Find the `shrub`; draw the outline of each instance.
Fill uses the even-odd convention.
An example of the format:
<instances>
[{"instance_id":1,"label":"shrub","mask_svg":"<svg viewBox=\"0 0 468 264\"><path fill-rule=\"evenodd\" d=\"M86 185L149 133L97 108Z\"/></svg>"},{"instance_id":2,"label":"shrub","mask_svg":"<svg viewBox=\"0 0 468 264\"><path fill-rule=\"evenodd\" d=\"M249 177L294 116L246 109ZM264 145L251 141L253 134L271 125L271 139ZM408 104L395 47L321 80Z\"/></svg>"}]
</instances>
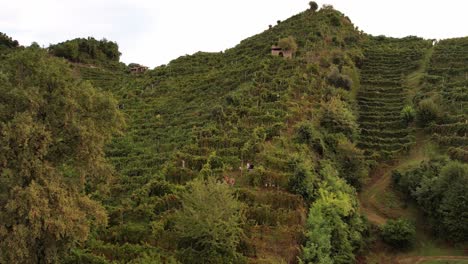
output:
<instances>
[{"instance_id":1,"label":"shrub","mask_svg":"<svg viewBox=\"0 0 468 264\"><path fill-rule=\"evenodd\" d=\"M332 85L338 88L343 88L347 90L351 90L353 83L353 82L349 76L341 74L338 69L339 68L333 67L331 71L327 77L328 82Z\"/></svg>"},{"instance_id":2,"label":"shrub","mask_svg":"<svg viewBox=\"0 0 468 264\"><path fill-rule=\"evenodd\" d=\"M431 99L425 99L421 101L420 101L418 105L417 114L416 112L417 119L419 123L421 126L425 126L431 122L436 120L440 115L441 111L439 106Z\"/></svg>"},{"instance_id":3,"label":"shrub","mask_svg":"<svg viewBox=\"0 0 468 264\"><path fill-rule=\"evenodd\" d=\"M382 227L381 232L382 239L387 243L393 247L399 249L404 249L409 247L412 243L415 237L416 230L414 225L410 221L401 218L396 220L388 220L386 224Z\"/></svg>"},{"instance_id":4,"label":"shrub","mask_svg":"<svg viewBox=\"0 0 468 264\"><path fill-rule=\"evenodd\" d=\"M400 116L403 121L407 125L413 121L416 115L416 112L412 106L408 105L407 105L401 110L400 115Z\"/></svg>"},{"instance_id":5,"label":"shrub","mask_svg":"<svg viewBox=\"0 0 468 264\"><path fill-rule=\"evenodd\" d=\"M339 139L336 151L336 158L338 162L339 168L340 176L344 178L347 182L358 190L360 190L368 174L368 164L365 159L364 152L356 147L356 145L352 143L348 140L344 138Z\"/></svg>"},{"instance_id":6,"label":"shrub","mask_svg":"<svg viewBox=\"0 0 468 264\"><path fill-rule=\"evenodd\" d=\"M322 155L324 154L325 150L325 145L322 138L322 134L316 129L314 127L312 123L308 122L302 122L296 127L295 136L296 141L301 144L306 144L312 148L317 154Z\"/></svg>"}]
</instances>

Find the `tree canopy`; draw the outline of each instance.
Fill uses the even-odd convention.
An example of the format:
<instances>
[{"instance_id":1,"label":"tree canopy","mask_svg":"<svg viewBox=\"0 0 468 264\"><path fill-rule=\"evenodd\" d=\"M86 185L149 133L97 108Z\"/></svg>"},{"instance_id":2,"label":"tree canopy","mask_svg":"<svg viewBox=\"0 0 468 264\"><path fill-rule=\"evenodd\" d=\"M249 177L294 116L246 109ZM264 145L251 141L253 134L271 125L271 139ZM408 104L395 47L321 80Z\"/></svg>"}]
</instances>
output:
<instances>
[{"instance_id":1,"label":"tree canopy","mask_svg":"<svg viewBox=\"0 0 468 264\"><path fill-rule=\"evenodd\" d=\"M44 51L37 49L25 49L10 54L0 67L0 162L0 263L59 263L62 256L70 246L86 239L93 226L105 225L107 221L106 212L99 203L91 199L91 194L97 195L103 192L107 182L112 173L111 167L105 162L103 148L113 135L120 132L124 123L116 102L111 95L96 91L89 83L75 79L68 64L62 60L48 56Z\"/></svg>"},{"instance_id":2,"label":"tree canopy","mask_svg":"<svg viewBox=\"0 0 468 264\"><path fill-rule=\"evenodd\" d=\"M49 46L49 52L55 56L62 57L74 62L88 63L99 62L104 62L109 61L118 62L121 54L117 43L105 39L97 40L91 37L86 38L78 38L53 45Z\"/></svg>"},{"instance_id":3,"label":"tree canopy","mask_svg":"<svg viewBox=\"0 0 468 264\"><path fill-rule=\"evenodd\" d=\"M243 257L236 251L243 233L241 227L243 219L241 203L234 197L232 189L226 184L217 182L212 178L208 178L206 181L199 179L192 182L188 187L188 191L182 195L181 199L183 207L176 215L175 220L175 227L177 234L180 253L179 258L184 263L232 263L240 260Z\"/></svg>"}]
</instances>

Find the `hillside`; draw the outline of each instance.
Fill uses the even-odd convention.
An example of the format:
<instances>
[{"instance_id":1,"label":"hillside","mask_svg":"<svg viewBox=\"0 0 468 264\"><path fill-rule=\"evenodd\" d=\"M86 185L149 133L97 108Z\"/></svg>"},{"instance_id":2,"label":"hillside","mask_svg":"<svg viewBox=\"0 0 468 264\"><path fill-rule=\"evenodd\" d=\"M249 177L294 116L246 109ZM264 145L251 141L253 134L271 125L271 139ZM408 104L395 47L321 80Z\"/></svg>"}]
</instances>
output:
<instances>
[{"instance_id":1,"label":"hillside","mask_svg":"<svg viewBox=\"0 0 468 264\"><path fill-rule=\"evenodd\" d=\"M89 221L81 226L79 239L62 235L45 236L34 241L68 241L61 252L50 253L45 245L31 253L0 254L0 262L22 257L25 264L29 256L44 254L45 263L369 263L424 258L424 242L433 242L435 236L442 238L434 246L449 255L466 245L468 184L466 122L468 38L442 40L436 43L418 37L394 38L370 36L358 30L344 14L326 5L319 10L311 3L311 8L240 42L237 46L218 53L200 52L179 58L141 74L130 73L129 67L119 62L118 43L90 38L67 41L51 46L47 55L37 47L21 47L5 34L0 41L0 76L6 96L1 101L1 127L13 130L18 126L8 120L19 115L8 107L18 107L18 112L39 108L36 121L53 131L43 137L57 138L49 153L37 159L38 168L55 166L64 183L53 188L73 189L75 197L90 197L89 202L76 202ZM0 204L9 214L0 214L0 219L8 219L14 212L11 202L17 194L7 191L17 184L8 176L16 172L26 175L18 164L8 163L16 153L9 133L1 138L9 156L0 156L1 182L8 183L0 191ZM402 255L385 233L390 219L409 219L417 223L412 250ZM65 99L52 101L72 112L58 115L59 107L46 107L49 98L48 87L68 82L83 88L86 92L61 92ZM84 141L74 146L95 145L89 152L75 154L63 143L78 137ZM12 224L0 225L0 249L8 249L15 240L7 240ZM43 118L45 110L63 118L64 124ZM283 54L292 54L292 58L271 55L271 46L278 46ZM24 84L21 79L25 67L36 76ZM45 91L42 99L36 102L34 81ZM26 223L37 213L34 206L24 215ZM29 89L25 95L11 88L17 86ZM86 101L92 93L103 103ZM76 180L82 187L62 187ZM74 106L82 117L74 121ZM48 222L44 221L42 231L49 232ZM57 74L67 76L67 81L58 80ZM82 170L89 174L75 179ZM428 224L421 221L420 216L429 218ZM56 153L63 149L63 159ZM79 123L89 127L74 127ZM23 155L35 153L35 148ZM82 157L87 163L77 162Z\"/></svg>"},{"instance_id":2,"label":"hillside","mask_svg":"<svg viewBox=\"0 0 468 264\"><path fill-rule=\"evenodd\" d=\"M78 66L82 76L95 84L118 95L120 104L127 117L129 127L125 136L114 141L107 150L110 159L121 176L119 184L115 189L121 201L131 202L124 211L118 203L109 204L126 220L108 228L113 232L104 234L105 242L120 241L134 244L154 240L149 223L169 221L163 217L148 212L148 202L156 200L165 201L169 196L152 197L144 190L160 181L178 185L193 179L208 166L208 174L221 180L225 176L234 178L237 196L247 204L243 254L250 258L249 262L266 263L282 261L295 262L300 250L308 203L304 203L302 182L310 179L298 179L298 184L293 184L292 177L327 177L319 172L321 159L340 163L333 152L316 154L306 141L298 146L294 138L296 124L305 122L321 136L319 120L313 117L319 114L321 102L331 108L336 107L327 101L333 98L339 107L349 108L351 119L356 106L350 90L358 88L357 72L353 61L360 59L359 41L364 37L355 30L349 19L333 9L323 9L317 13L309 10L295 16L260 34L245 40L235 47L220 53L198 53L191 56L182 57L141 76L123 78L120 85L114 86L104 81L116 73ZM298 47L293 61L271 56L270 47L287 36L293 36ZM327 78L333 67L351 75L356 81L355 87L345 87L350 91L329 87ZM338 137L339 145L351 153L356 152L350 139ZM239 171L248 163L256 165L253 171ZM316 191L309 190L307 201L312 201ZM310 160L301 157L305 154L316 156ZM169 249L169 245L158 243L158 247ZM330 109L332 116L339 109ZM333 170L342 169L333 164Z\"/></svg>"}]
</instances>

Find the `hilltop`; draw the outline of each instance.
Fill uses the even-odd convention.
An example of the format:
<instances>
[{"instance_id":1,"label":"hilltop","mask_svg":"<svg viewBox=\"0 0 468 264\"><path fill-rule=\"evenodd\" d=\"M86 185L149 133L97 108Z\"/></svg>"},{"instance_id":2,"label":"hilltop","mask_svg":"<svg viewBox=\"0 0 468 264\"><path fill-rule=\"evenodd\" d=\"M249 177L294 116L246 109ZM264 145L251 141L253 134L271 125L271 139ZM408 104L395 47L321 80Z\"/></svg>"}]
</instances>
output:
<instances>
[{"instance_id":1,"label":"hilltop","mask_svg":"<svg viewBox=\"0 0 468 264\"><path fill-rule=\"evenodd\" d=\"M65 69L68 82L94 87L97 99L103 94L115 98L93 109L88 101L79 111L93 113L92 128L104 120L116 123L111 133L102 127L89 135L103 148L90 152L97 163L88 169L98 180L88 181L78 193L91 198L99 219L108 217L101 225L88 225L89 235L71 242L64 254L54 257L62 263L257 263L317 263L394 262L403 258L393 250L395 238L386 232L394 219L403 218L421 223L420 214L431 220L415 231L415 249L407 255L422 255L421 242L435 240L431 232L463 247L467 237L466 204L467 175L466 100L468 38L444 40L437 43L413 36L400 39L369 35L357 29L348 17L329 6L317 7L312 1L309 9L240 42L237 46L218 53L201 52L176 59L167 64L142 73L131 73L129 67L119 62L120 53L116 42L91 38L70 40L51 46L46 53L38 47L21 47L5 34L0 40L1 77L8 81L4 91L16 86L27 87L15 77L18 61L31 61L31 72L57 78L52 68L35 70L38 64ZM77 163L64 160L51 162L64 177L75 177ZM458 246L448 246L437 240L434 247L444 249L445 254L454 255ZM7 187L0 192L0 205L5 207L10 198ZM28 263L28 255L0 255L0 261L20 256ZM8 237L6 230L12 226L0 226L0 238ZM0 119L7 128L12 112ZM62 140L68 140L65 132L52 135ZM15 171L5 160L2 170ZM0 243L0 249L7 249L11 244ZM49 81L33 80L46 87ZM11 102L2 99L2 109ZM106 143L97 135L106 133ZM430 149L430 153L421 154L423 149ZM409 230L415 225L405 223ZM10 216L0 214L0 220Z\"/></svg>"}]
</instances>

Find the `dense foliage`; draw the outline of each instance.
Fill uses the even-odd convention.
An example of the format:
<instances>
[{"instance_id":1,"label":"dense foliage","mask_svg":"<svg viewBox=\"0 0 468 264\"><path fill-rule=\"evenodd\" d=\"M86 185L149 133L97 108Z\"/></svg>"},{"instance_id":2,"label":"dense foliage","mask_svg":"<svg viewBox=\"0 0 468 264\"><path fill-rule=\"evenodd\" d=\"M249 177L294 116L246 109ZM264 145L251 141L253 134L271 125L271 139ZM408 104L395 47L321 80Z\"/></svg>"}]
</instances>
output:
<instances>
[{"instance_id":1,"label":"dense foliage","mask_svg":"<svg viewBox=\"0 0 468 264\"><path fill-rule=\"evenodd\" d=\"M237 263L241 261L242 257L237 251L243 232L241 227L243 219L242 210L242 204L234 197L232 188L226 183L217 183L213 178L206 181L200 180L193 181L188 187L189 190L181 196L182 208L175 216L174 221L174 228L177 234L178 245L180 260L184 263Z\"/></svg>"},{"instance_id":2,"label":"dense foliage","mask_svg":"<svg viewBox=\"0 0 468 264\"><path fill-rule=\"evenodd\" d=\"M398 219L394 220L388 220L385 225L382 226L381 231L382 240L389 244L393 247L399 249L404 249L409 247L413 242L415 238L416 232L415 226L410 221L403 219Z\"/></svg>"},{"instance_id":3,"label":"dense foliage","mask_svg":"<svg viewBox=\"0 0 468 264\"><path fill-rule=\"evenodd\" d=\"M10 37L4 33L0 32L0 51L4 49L15 48L19 46L19 44L17 40L14 40Z\"/></svg>"},{"instance_id":4,"label":"dense foliage","mask_svg":"<svg viewBox=\"0 0 468 264\"><path fill-rule=\"evenodd\" d=\"M36 49L25 49L11 54L2 62L0 70L0 132L0 220L0 263L57 263L68 252L69 248L77 243L86 241L91 228L107 224L106 211L99 203L91 199L90 195L97 196L105 194L106 187L112 172L104 157L104 145L109 142L112 135L117 133L122 129L123 119L117 108L117 104L111 95L97 91L88 83L75 79L68 64L58 58L51 58L43 51Z\"/></svg>"},{"instance_id":5,"label":"dense foliage","mask_svg":"<svg viewBox=\"0 0 468 264\"><path fill-rule=\"evenodd\" d=\"M465 241L468 236L468 227L466 224L468 220L468 165L455 161L450 161L446 159L435 159L421 163L418 167L403 172L395 171L393 176L396 186L417 202L429 218L434 230L441 236L452 241Z\"/></svg>"},{"instance_id":6,"label":"dense foliage","mask_svg":"<svg viewBox=\"0 0 468 264\"><path fill-rule=\"evenodd\" d=\"M79 38L52 45L48 49L50 53L56 56L65 58L73 62L88 63L104 62L109 61L118 62L120 58L121 53L119 51L117 43L105 39L97 40L91 37L86 38Z\"/></svg>"}]
</instances>

